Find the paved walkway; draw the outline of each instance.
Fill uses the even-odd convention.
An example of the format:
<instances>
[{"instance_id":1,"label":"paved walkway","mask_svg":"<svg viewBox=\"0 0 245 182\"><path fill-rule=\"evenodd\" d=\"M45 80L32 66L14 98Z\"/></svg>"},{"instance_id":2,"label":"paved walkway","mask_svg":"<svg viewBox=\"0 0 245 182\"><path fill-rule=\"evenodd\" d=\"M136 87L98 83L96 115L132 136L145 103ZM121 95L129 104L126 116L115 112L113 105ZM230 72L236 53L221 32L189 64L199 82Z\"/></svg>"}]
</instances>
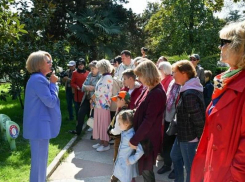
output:
<instances>
[{"instance_id":1,"label":"paved walkway","mask_svg":"<svg viewBox=\"0 0 245 182\"><path fill-rule=\"evenodd\" d=\"M91 132L87 132L79 142L72 148L72 152L69 155L58 167L50 177L49 180L51 182L109 182L112 174L113 168L113 154L114 150L112 144L110 150L105 152L98 152L92 148L92 145L98 143L94 140L90 140ZM159 175L156 172L162 165L162 162L158 162L158 166L155 167L154 171L155 171L156 182L167 182L174 181L167 178L169 172L165 174ZM143 177L137 177L135 182L143 182Z\"/></svg>"}]
</instances>

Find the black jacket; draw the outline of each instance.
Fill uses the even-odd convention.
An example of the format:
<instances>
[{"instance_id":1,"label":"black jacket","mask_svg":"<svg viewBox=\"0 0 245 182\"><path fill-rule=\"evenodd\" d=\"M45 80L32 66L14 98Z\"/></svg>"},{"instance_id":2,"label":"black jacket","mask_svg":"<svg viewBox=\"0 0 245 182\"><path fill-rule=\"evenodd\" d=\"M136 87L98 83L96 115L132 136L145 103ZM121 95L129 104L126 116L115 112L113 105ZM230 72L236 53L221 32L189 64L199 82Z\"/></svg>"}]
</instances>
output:
<instances>
[{"instance_id":1,"label":"black jacket","mask_svg":"<svg viewBox=\"0 0 245 182\"><path fill-rule=\"evenodd\" d=\"M180 142L187 142L192 140L196 138L196 136L199 140L202 134L205 120L205 106L204 102L203 93L193 89L190 89L180 93L180 97L176 107L177 121L177 128L178 132L177 137Z\"/></svg>"}]
</instances>

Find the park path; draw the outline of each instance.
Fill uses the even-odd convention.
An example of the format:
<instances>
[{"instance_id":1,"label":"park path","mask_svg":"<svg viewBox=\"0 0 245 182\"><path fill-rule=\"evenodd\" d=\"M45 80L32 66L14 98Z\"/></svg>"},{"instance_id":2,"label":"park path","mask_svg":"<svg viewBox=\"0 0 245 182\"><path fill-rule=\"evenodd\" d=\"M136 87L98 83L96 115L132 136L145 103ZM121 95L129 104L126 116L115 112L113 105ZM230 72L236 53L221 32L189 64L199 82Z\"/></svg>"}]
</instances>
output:
<instances>
[{"instance_id":1,"label":"park path","mask_svg":"<svg viewBox=\"0 0 245 182\"><path fill-rule=\"evenodd\" d=\"M75 146L73 146L72 151L65 160L64 159L58 167L50 177L48 181L51 182L109 182L112 174L113 166L113 154L114 150L112 144L110 150L105 152L98 152L92 148L92 145L98 143L94 140L90 140L91 132L86 132L82 139L77 142ZM167 176L168 176L169 172L165 174L159 175L155 172L162 166L162 162L158 162L156 167L154 168L156 180L156 182L170 182L174 180L169 180ZM143 177L137 177L135 182L143 182Z\"/></svg>"}]
</instances>

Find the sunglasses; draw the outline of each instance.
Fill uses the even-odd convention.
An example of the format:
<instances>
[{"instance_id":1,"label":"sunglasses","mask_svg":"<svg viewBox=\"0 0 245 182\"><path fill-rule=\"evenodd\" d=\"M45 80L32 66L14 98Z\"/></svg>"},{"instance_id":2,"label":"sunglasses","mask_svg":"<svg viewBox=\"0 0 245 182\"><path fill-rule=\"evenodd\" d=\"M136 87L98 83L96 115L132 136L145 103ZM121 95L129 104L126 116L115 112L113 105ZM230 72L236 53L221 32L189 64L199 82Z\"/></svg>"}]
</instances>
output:
<instances>
[{"instance_id":1,"label":"sunglasses","mask_svg":"<svg viewBox=\"0 0 245 182\"><path fill-rule=\"evenodd\" d=\"M191 57L190 60L191 61L197 61L197 59Z\"/></svg>"},{"instance_id":2,"label":"sunglasses","mask_svg":"<svg viewBox=\"0 0 245 182\"><path fill-rule=\"evenodd\" d=\"M220 46L221 47L222 47L227 44L233 42L230 40L224 39L220 39L221 42L219 43L221 43Z\"/></svg>"}]
</instances>

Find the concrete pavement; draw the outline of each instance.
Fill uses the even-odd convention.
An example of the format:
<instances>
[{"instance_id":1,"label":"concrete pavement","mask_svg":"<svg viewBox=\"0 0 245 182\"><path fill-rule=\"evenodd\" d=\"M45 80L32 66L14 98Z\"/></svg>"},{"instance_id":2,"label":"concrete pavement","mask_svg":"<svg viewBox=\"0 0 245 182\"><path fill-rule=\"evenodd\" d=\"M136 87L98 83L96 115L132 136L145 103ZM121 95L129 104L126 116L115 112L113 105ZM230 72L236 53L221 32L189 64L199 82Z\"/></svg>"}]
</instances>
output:
<instances>
[{"instance_id":1,"label":"concrete pavement","mask_svg":"<svg viewBox=\"0 0 245 182\"><path fill-rule=\"evenodd\" d=\"M113 168L113 151L114 153L113 145L111 145L111 150L103 152L98 152L91 147L98 142L94 140L90 140L91 132L87 132L82 138L72 149L72 151L66 159L61 162L61 163L50 177L48 181L51 182L109 182L112 174ZM169 172L165 174L159 175L155 172L162 166L162 162L158 162L156 167L154 168L156 180L156 182L170 182L174 180L169 180L167 176L168 176ZM143 178L141 176L136 178L136 182L143 182Z\"/></svg>"}]
</instances>

